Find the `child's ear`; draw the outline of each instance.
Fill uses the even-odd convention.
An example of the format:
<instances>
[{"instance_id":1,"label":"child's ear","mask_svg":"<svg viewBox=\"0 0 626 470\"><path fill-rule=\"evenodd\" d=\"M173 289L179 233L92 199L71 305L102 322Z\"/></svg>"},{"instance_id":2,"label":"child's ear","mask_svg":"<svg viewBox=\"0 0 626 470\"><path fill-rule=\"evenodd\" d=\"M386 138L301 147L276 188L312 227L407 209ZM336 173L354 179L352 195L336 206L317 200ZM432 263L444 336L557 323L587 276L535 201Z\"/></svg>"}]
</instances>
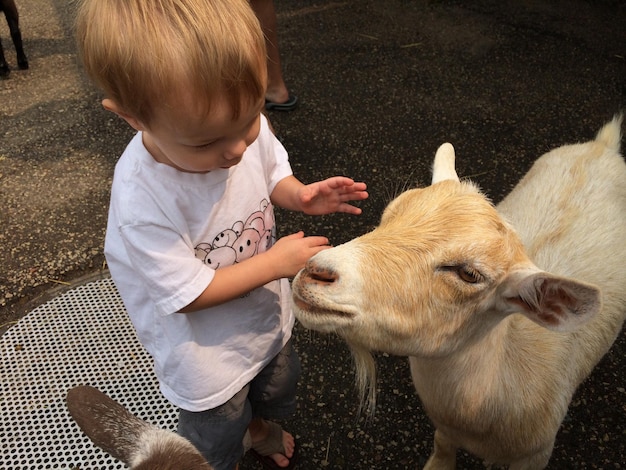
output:
<instances>
[{"instance_id":1,"label":"child's ear","mask_svg":"<svg viewBox=\"0 0 626 470\"><path fill-rule=\"evenodd\" d=\"M140 121L131 115L127 113L114 101L108 98L104 98L102 102L103 107L108 111L112 112L116 114L123 119L133 128L138 131L144 131L145 127Z\"/></svg>"}]
</instances>

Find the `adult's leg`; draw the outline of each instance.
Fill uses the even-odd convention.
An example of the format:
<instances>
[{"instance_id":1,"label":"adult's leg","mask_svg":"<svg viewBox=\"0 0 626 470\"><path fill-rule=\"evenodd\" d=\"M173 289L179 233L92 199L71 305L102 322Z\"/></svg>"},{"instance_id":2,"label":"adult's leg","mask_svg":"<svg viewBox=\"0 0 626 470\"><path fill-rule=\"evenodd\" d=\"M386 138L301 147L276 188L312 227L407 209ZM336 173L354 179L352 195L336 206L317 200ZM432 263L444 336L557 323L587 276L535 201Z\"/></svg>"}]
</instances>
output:
<instances>
[{"instance_id":1,"label":"adult's leg","mask_svg":"<svg viewBox=\"0 0 626 470\"><path fill-rule=\"evenodd\" d=\"M268 85L266 95L266 100L276 103L283 103L289 100L289 92L284 81L282 74L280 55L278 44L277 21L273 0L250 0L250 3L261 25L266 41L266 45L268 57L267 63L268 79Z\"/></svg>"}]
</instances>

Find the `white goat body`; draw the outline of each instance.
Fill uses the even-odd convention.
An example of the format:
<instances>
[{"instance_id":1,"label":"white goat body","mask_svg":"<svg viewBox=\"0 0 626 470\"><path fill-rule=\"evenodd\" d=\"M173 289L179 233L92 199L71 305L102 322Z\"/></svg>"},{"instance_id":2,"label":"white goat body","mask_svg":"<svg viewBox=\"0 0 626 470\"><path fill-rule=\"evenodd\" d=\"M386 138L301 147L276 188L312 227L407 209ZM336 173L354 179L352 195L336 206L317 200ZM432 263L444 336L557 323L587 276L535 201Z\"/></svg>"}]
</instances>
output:
<instances>
[{"instance_id":1,"label":"white goat body","mask_svg":"<svg viewBox=\"0 0 626 470\"><path fill-rule=\"evenodd\" d=\"M138 418L121 405L92 386L79 386L69 389L66 400L69 411L75 421L92 442L134 470L211 470L212 468L190 442L173 432L161 429Z\"/></svg>"},{"instance_id":2,"label":"white goat body","mask_svg":"<svg viewBox=\"0 0 626 470\"><path fill-rule=\"evenodd\" d=\"M371 232L313 257L292 282L296 316L307 328L337 333L347 341L353 352L362 389L376 377L370 350L409 356L413 380L419 396L436 429L434 450L425 468L455 468L456 448L463 448L490 462L506 464L515 469L539 469L547 466L557 432L576 388L608 350L620 331L626 314L626 164L619 154L621 117L617 117L601 129L594 141L560 147L542 156L512 192L495 208L471 182L460 182L454 169L454 150L450 144L441 145L435 158L432 186L406 191L390 203L383 213L379 227Z\"/></svg>"}]
</instances>

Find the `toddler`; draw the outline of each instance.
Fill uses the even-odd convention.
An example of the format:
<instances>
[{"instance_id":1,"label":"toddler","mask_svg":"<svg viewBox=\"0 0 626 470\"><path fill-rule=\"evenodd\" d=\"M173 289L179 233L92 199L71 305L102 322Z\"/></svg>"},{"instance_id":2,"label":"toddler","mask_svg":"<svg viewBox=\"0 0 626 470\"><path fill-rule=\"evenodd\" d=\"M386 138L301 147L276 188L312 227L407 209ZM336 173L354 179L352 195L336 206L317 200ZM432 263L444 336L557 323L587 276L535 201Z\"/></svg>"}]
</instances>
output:
<instances>
[{"instance_id":1,"label":"toddler","mask_svg":"<svg viewBox=\"0 0 626 470\"><path fill-rule=\"evenodd\" d=\"M247 0L83 0L77 15L76 30L80 55L89 77L104 91L103 107L119 116L137 131L115 167L105 244L107 264L142 344L152 356L161 391L168 400L180 409L178 432L191 441L217 470L235 469L244 452L244 439L267 468L293 468L297 448L293 437L273 421L294 413L300 364L290 342L294 321L287 278L296 274L310 257L329 246L326 238L295 233L276 240L273 205L314 215L342 212L359 214L361 210L348 202L367 198L366 185L341 176L306 185L293 176L286 154L263 114L267 76L265 42L258 22Z\"/></svg>"}]
</instances>

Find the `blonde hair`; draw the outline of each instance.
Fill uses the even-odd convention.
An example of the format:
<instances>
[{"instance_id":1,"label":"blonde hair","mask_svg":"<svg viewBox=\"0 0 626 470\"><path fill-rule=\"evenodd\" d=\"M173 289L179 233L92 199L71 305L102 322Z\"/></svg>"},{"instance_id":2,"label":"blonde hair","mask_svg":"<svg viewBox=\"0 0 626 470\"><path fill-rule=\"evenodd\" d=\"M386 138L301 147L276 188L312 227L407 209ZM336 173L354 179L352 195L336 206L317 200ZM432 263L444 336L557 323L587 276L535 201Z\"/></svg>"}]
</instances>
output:
<instances>
[{"instance_id":1,"label":"blonde hair","mask_svg":"<svg viewBox=\"0 0 626 470\"><path fill-rule=\"evenodd\" d=\"M216 98L225 98L233 111L233 120L238 117L242 109L256 105L263 99L266 83L266 54L264 37L257 19L247 0L82 0L76 16L76 33L79 53L89 78L127 113L146 124L150 122L156 108L182 90L194 93L200 106L205 106L206 113Z\"/></svg>"}]
</instances>

